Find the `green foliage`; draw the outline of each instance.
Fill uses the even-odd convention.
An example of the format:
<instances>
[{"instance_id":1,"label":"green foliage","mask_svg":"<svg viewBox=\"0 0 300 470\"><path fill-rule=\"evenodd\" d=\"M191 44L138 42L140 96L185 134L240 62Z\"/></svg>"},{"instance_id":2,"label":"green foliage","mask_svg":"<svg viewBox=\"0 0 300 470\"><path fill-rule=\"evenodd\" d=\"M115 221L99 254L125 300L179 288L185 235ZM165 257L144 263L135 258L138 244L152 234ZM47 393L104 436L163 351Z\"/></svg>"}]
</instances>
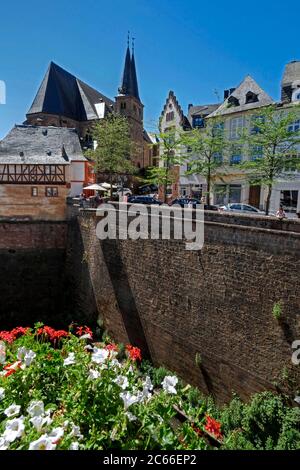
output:
<instances>
[{"instance_id":1,"label":"green foliage","mask_svg":"<svg viewBox=\"0 0 300 470\"><path fill-rule=\"evenodd\" d=\"M94 124L92 131L93 139L97 142L97 146L95 150L88 150L85 155L89 157L95 162L95 170L101 172L107 173L111 183L115 175L120 174L133 174L135 169L130 159L130 155L132 151L132 142L130 136L130 129L128 121L125 116L112 113L108 115L108 116Z\"/></svg>"},{"instance_id":2,"label":"green foliage","mask_svg":"<svg viewBox=\"0 0 300 470\"><path fill-rule=\"evenodd\" d=\"M275 303L274 303L272 311L272 316L273 314L274 319L279 320L281 318L282 312L282 302L280 301Z\"/></svg>"},{"instance_id":3,"label":"green foliage","mask_svg":"<svg viewBox=\"0 0 300 470\"><path fill-rule=\"evenodd\" d=\"M13 336L8 332L0 332L0 432L0 448L27 450L31 446L46 445L39 440L44 439L51 448L66 450L75 446L83 450L119 449L180 450L210 449L215 448L206 433L207 421L218 430L221 449L294 449L300 448L300 409L290 407L284 396L268 392L255 394L247 404L235 396L229 404L220 409L211 397L205 397L194 387L182 384L175 376L163 367L156 368L148 361L143 361L139 367L127 347L116 347L106 333L101 343L92 344L90 339L85 336L88 328L74 326L72 330L81 337L68 332L52 330L39 324L34 330L20 331ZM180 425L174 425L179 408L189 417ZM11 431L12 419L16 419L22 427L18 436ZM35 401L43 402L44 410L31 412L30 408ZM11 405L19 405L14 417L8 416ZM122 394L127 394L126 400Z\"/></svg>"},{"instance_id":4,"label":"green foliage","mask_svg":"<svg viewBox=\"0 0 300 470\"><path fill-rule=\"evenodd\" d=\"M299 105L295 106L292 111L283 110L279 111L277 105L271 105L260 110L252 116L251 129L250 133L244 133L242 140L247 146L250 158L240 166L246 170L250 184L255 185L263 185L268 187L268 194L266 208L266 212L268 215L271 192L274 184L285 172L285 178L290 177L290 179L295 175L286 171L290 169L300 169L300 161L297 148L300 141L300 131L294 131L289 128L299 117L300 112ZM262 156L257 158L253 158L253 149L261 149Z\"/></svg>"}]
</instances>

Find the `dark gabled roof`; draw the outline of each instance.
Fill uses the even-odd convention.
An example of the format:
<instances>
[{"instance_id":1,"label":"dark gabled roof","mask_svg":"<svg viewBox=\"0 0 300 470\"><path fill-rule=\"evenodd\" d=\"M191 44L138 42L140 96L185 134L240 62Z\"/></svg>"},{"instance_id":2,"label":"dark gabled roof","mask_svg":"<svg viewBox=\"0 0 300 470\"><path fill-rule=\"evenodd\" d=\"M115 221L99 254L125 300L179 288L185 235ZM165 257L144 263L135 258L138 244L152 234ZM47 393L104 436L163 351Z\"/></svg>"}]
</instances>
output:
<instances>
[{"instance_id":1,"label":"dark gabled roof","mask_svg":"<svg viewBox=\"0 0 300 470\"><path fill-rule=\"evenodd\" d=\"M170 90L167 98L165 104L161 113L161 117L163 117L163 116L166 111L168 104L170 100L172 101L180 117L180 122L181 126L185 129L189 129L191 127L190 123L188 119L184 114L182 109L176 97L176 96L172 90Z\"/></svg>"},{"instance_id":2,"label":"dark gabled roof","mask_svg":"<svg viewBox=\"0 0 300 470\"><path fill-rule=\"evenodd\" d=\"M100 118L97 108L97 104L101 103L105 103L106 110L112 110L114 102L76 77L54 63L51 62L27 115L39 113L44 113L58 115L70 118L76 121L84 121L96 119Z\"/></svg>"},{"instance_id":3,"label":"dark gabled roof","mask_svg":"<svg viewBox=\"0 0 300 470\"><path fill-rule=\"evenodd\" d=\"M188 109L188 119L191 125L193 125L193 117L199 115L204 117L210 114L216 110L220 105L220 103L216 103L218 104L197 105L194 106L190 105Z\"/></svg>"},{"instance_id":4,"label":"dark gabled roof","mask_svg":"<svg viewBox=\"0 0 300 470\"><path fill-rule=\"evenodd\" d=\"M137 79L135 62L134 53L130 54L129 45L126 52L124 68L121 87L119 89L120 94L128 96L132 96L140 100L138 88L138 84Z\"/></svg>"},{"instance_id":5,"label":"dark gabled roof","mask_svg":"<svg viewBox=\"0 0 300 470\"><path fill-rule=\"evenodd\" d=\"M78 135L75 129L63 127L51 127L24 125L16 125L0 143L0 164L7 164L68 164L72 161L84 161L86 160L82 153L81 147Z\"/></svg>"}]
</instances>

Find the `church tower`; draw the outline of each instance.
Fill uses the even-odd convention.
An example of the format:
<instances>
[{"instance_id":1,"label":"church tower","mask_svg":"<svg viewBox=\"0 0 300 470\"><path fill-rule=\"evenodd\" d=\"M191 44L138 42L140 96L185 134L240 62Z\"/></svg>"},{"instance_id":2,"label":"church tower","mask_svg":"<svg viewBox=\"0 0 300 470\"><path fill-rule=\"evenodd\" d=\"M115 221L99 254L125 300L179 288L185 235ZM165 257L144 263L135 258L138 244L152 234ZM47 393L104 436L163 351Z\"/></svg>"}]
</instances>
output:
<instances>
[{"instance_id":1,"label":"church tower","mask_svg":"<svg viewBox=\"0 0 300 470\"><path fill-rule=\"evenodd\" d=\"M121 88L117 89L119 93L116 97L116 112L127 117L129 122L131 137L134 143L131 159L138 168L144 168L144 142L143 119L143 105L140 99L139 94L135 62L134 51L134 39L132 43L132 52L130 52L129 45L129 36L128 38L127 50L126 52L124 69Z\"/></svg>"}]
</instances>

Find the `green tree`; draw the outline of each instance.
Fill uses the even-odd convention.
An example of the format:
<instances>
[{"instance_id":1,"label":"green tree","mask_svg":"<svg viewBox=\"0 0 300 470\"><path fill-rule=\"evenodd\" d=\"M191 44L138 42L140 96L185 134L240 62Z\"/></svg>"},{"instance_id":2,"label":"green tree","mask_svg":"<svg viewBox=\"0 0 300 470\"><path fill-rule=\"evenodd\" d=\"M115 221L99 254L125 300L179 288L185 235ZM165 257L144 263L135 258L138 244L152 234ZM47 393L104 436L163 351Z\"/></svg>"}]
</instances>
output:
<instances>
[{"instance_id":1,"label":"green tree","mask_svg":"<svg viewBox=\"0 0 300 470\"><path fill-rule=\"evenodd\" d=\"M181 153L182 147L181 149L182 137L175 128L165 132L158 133L158 137L160 142L160 149L159 166L148 168L146 181L150 183L154 183L163 188L163 201L166 202L167 196L167 186L175 182L177 177L175 171L175 166L182 164L184 157Z\"/></svg>"},{"instance_id":2,"label":"green tree","mask_svg":"<svg viewBox=\"0 0 300 470\"><path fill-rule=\"evenodd\" d=\"M240 166L246 170L250 184L267 187L267 195L265 211L269 215L270 201L273 186L280 177L284 174L285 179L295 177L291 171L300 168L300 161L297 147L300 142L300 133L299 126L294 125L296 120L300 119L300 112L299 105L291 111L280 109L275 104L259 110L251 117L250 130L242 136L243 142L247 144L249 159Z\"/></svg>"},{"instance_id":3,"label":"green tree","mask_svg":"<svg viewBox=\"0 0 300 470\"><path fill-rule=\"evenodd\" d=\"M217 118L212 118L207 120L204 128L197 128L190 131L186 132L182 139L183 142L190 151L191 156L188 160L188 166L189 168L186 174L197 174L202 176L205 178L207 187L206 198L207 205L210 205L210 197L213 181L216 176L221 176L221 168L224 167L223 158L224 152L228 145L226 140L223 122Z\"/></svg>"},{"instance_id":4,"label":"green tree","mask_svg":"<svg viewBox=\"0 0 300 470\"><path fill-rule=\"evenodd\" d=\"M125 116L118 115L112 113L102 120L97 122L92 129L92 135L97 144L95 149L87 151L86 155L90 157L95 163L95 171L108 174L109 182L111 186L110 194L112 197L112 185L117 175L128 174L132 174L136 171L130 159L130 155L132 150L132 142L130 136L130 129L128 121Z\"/></svg>"}]
</instances>

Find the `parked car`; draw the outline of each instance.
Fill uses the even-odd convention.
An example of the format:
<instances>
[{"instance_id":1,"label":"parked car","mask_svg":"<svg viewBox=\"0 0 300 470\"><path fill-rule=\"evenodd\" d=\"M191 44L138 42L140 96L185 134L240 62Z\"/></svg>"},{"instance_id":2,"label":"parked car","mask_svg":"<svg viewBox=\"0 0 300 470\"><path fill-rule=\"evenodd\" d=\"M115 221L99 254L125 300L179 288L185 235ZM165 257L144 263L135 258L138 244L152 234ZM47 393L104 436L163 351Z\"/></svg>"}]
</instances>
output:
<instances>
[{"instance_id":1,"label":"parked car","mask_svg":"<svg viewBox=\"0 0 300 470\"><path fill-rule=\"evenodd\" d=\"M118 187L116 191L112 194L117 196L121 195L126 196L130 196L132 195L132 191L128 188L123 187L122 189L122 187Z\"/></svg>"},{"instance_id":2,"label":"parked car","mask_svg":"<svg viewBox=\"0 0 300 470\"><path fill-rule=\"evenodd\" d=\"M182 207L187 207L191 206L193 208L197 208L197 205L200 205L201 203L198 199L194 198L175 198L171 203L171 205L177 204L181 206ZM204 204L204 210L210 210L217 211L218 209L218 207L214 205L210 205Z\"/></svg>"},{"instance_id":3,"label":"parked car","mask_svg":"<svg viewBox=\"0 0 300 470\"><path fill-rule=\"evenodd\" d=\"M257 208L252 206L248 204L236 203L230 203L226 205L224 205L219 207L219 211L223 212L233 212L245 214L250 215L265 215L265 213Z\"/></svg>"},{"instance_id":4,"label":"parked car","mask_svg":"<svg viewBox=\"0 0 300 470\"><path fill-rule=\"evenodd\" d=\"M137 193L140 195L146 195L151 193L155 193L158 192L158 186L155 184L146 184L141 186L137 189Z\"/></svg>"},{"instance_id":5,"label":"parked car","mask_svg":"<svg viewBox=\"0 0 300 470\"><path fill-rule=\"evenodd\" d=\"M134 196L129 196L127 201L128 203L137 204L144 204L148 205L155 204L161 205L162 203L162 202L154 198L155 197L148 196L132 195Z\"/></svg>"}]
</instances>

